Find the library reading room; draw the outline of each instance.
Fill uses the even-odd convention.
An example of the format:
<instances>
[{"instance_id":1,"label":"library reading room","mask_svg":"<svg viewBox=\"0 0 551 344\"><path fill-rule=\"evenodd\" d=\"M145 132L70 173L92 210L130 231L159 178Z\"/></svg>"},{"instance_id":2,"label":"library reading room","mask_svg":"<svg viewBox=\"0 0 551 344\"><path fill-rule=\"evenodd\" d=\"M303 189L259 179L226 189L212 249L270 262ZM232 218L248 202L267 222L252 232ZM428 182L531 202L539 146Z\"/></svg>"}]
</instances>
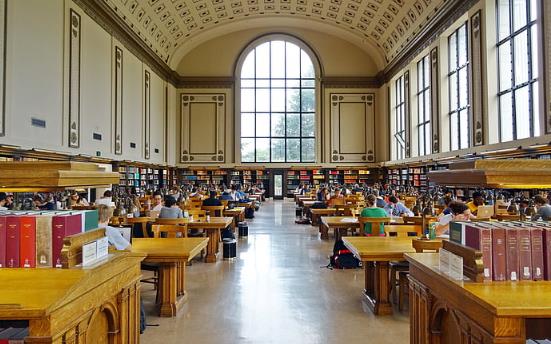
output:
<instances>
[{"instance_id":1,"label":"library reading room","mask_svg":"<svg viewBox=\"0 0 551 344\"><path fill-rule=\"evenodd\" d=\"M551 344L551 0L0 0L0 344Z\"/></svg>"}]
</instances>

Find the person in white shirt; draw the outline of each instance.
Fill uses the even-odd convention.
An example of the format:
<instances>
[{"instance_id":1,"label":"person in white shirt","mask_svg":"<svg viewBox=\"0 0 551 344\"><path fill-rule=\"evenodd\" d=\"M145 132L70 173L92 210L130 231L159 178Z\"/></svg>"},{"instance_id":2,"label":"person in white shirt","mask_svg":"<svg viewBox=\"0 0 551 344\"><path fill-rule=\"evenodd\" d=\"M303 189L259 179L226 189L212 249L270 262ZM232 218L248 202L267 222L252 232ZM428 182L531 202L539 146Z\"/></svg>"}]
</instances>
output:
<instances>
[{"instance_id":1,"label":"person in white shirt","mask_svg":"<svg viewBox=\"0 0 551 344\"><path fill-rule=\"evenodd\" d=\"M131 248L131 244L125 239L119 230L115 228L108 225L110 218L112 217L113 209L106 205L102 204L97 207L99 219L98 222L98 226L101 228L105 228L105 232L108 239L109 243L113 246L118 250L127 250Z\"/></svg>"},{"instance_id":2,"label":"person in white shirt","mask_svg":"<svg viewBox=\"0 0 551 344\"><path fill-rule=\"evenodd\" d=\"M112 191L110 190L106 190L101 198L97 199L96 199L95 203L96 207L98 205L105 205L111 207L115 206L114 205L112 199Z\"/></svg>"},{"instance_id":3,"label":"person in white shirt","mask_svg":"<svg viewBox=\"0 0 551 344\"><path fill-rule=\"evenodd\" d=\"M163 207L163 199L161 193L157 192L155 192L153 196L153 202L151 210L156 212L158 211L160 212Z\"/></svg>"},{"instance_id":4,"label":"person in white shirt","mask_svg":"<svg viewBox=\"0 0 551 344\"><path fill-rule=\"evenodd\" d=\"M449 235L449 223L452 221L468 221L474 217L465 203L458 201L451 201L448 205L450 212L440 218L436 226L436 235L439 236L445 235Z\"/></svg>"}]
</instances>

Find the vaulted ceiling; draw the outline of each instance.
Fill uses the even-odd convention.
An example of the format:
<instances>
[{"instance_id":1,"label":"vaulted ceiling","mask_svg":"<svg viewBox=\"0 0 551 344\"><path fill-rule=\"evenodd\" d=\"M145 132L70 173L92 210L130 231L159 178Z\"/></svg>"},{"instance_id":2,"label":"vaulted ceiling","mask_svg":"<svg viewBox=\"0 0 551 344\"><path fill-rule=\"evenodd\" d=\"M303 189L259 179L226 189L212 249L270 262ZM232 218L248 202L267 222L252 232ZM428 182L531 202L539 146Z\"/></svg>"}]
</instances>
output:
<instances>
[{"instance_id":1,"label":"vaulted ceiling","mask_svg":"<svg viewBox=\"0 0 551 344\"><path fill-rule=\"evenodd\" d=\"M292 18L309 21L313 24L334 27L336 32L344 30L348 33L378 49L377 53L384 57L385 62L390 62L436 13L446 0L104 0L118 17L124 21L166 64L174 66L179 63L173 59L183 56L178 51L184 49L189 42L196 44L197 39L203 33L234 22L244 22L255 19L270 18L273 24L273 17Z\"/></svg>"}]
</instances>

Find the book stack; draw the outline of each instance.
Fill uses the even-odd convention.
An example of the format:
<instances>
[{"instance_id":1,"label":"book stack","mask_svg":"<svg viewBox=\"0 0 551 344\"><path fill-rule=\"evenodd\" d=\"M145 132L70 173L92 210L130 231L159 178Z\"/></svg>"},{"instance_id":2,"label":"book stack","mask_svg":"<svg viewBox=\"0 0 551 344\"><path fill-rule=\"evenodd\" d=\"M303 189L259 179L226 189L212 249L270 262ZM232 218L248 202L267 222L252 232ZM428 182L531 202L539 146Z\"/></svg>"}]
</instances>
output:
<instances>
[{"instance_id":1,"label":"book stack","mask_svg":"<svg viewBox=\"0 0 551 344\"><path fill-rule=\"evenodd\" d=\"M83 211L72 211L32 212L12 211L0 213L0 267L17 268L54 267L61 267L61 252L63 245L63 239L67 236L98 228L98 217L97 210L87 210Z\"/></svg>"},{"instance_id":2,"label":"book stack","mask_svg":"<svg viewBox=\"0 0 551 344\"><path fill-rule=\"evenodd\" d=\"M28 326L24 328L12 327L5 328L0 328L0 344L24 344L24 339L28 336L29 332Z\"/></svg>"},{"instance_id":3,"label":"book stack","mask_svg":"<svg viewBox=\"0 0 551 344\"><path fill-rule=\"evenodd\" d=\"M451 222L450 227L450 240L457 243L473 248L482 252L482 256L484 267L484 276L486 280L503 281L534 280L551 280L551 224L546 222Z\"/></svg>"}]
</instances>

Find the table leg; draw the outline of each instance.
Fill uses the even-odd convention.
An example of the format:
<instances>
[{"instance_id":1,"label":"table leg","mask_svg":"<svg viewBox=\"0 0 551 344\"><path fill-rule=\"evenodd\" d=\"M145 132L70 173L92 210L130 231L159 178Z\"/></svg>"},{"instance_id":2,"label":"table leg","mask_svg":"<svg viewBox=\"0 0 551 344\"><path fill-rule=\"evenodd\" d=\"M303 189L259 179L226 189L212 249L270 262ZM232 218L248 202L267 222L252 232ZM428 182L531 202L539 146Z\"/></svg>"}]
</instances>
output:
<instances>
[{"instance_id":1,"label":"table leg","mask_svg":"<svg viewBox=\"0 0 551 344\"><path fill-rule=\"evenodd\" d=\"M322 223L320 222L319 228L320 234L320 238L323 240L328 240L328 227Z\"/></svg>"},{"instance_id":2,"label":"table leg","mask_svg":"<svg viewBox=\"0 0 551 344\"><path fill-rule=\"evenodd\" d=\"M311 219L311 225L314 226L318 225L318 215L313 213L312 212Z\"/></svg>"},{"instance_id":3,"label":"table leg","mask_svg":"<svg viewBox=\"0 0 551 344\"><path fill-rule=\"evenodd\" d=\"M217 261L217 256L219 252L220 229L210 228L205 229L205 230L209 239L207 246L207 253L205 258L205 262L208 263L213 263Z\"/></svg>"},{"instance_id":4,"label":"table leg","mask_svg":"<svg viewBox=\"0 0 551 344\"><path fill-rule=\"evenodd\" d=\"M178 279L181 278L182 288L183 291L183 271L179 267L180 264L182 267L186 266L184 262L176 263L178 262L172 262L170 263L164 263L160 265L159 276L159 291L160 295L159 316L164 317L174 317L177 313L183 303L184 299L183 295L178 295L179 284Z\"/></svg>"},{"instance_id":5,"label":"table leg","mask_svg":"<svg viewBox=\"0 0 551 344\"><path fill-rule=\"evenodd\" d=\"M375 315L390 315L393 313L392 306L389 299L389 265L387 261L379 261L375 262L365 262L365 288L364 292L368 305Z\"/></svg>"}]
</instances>

